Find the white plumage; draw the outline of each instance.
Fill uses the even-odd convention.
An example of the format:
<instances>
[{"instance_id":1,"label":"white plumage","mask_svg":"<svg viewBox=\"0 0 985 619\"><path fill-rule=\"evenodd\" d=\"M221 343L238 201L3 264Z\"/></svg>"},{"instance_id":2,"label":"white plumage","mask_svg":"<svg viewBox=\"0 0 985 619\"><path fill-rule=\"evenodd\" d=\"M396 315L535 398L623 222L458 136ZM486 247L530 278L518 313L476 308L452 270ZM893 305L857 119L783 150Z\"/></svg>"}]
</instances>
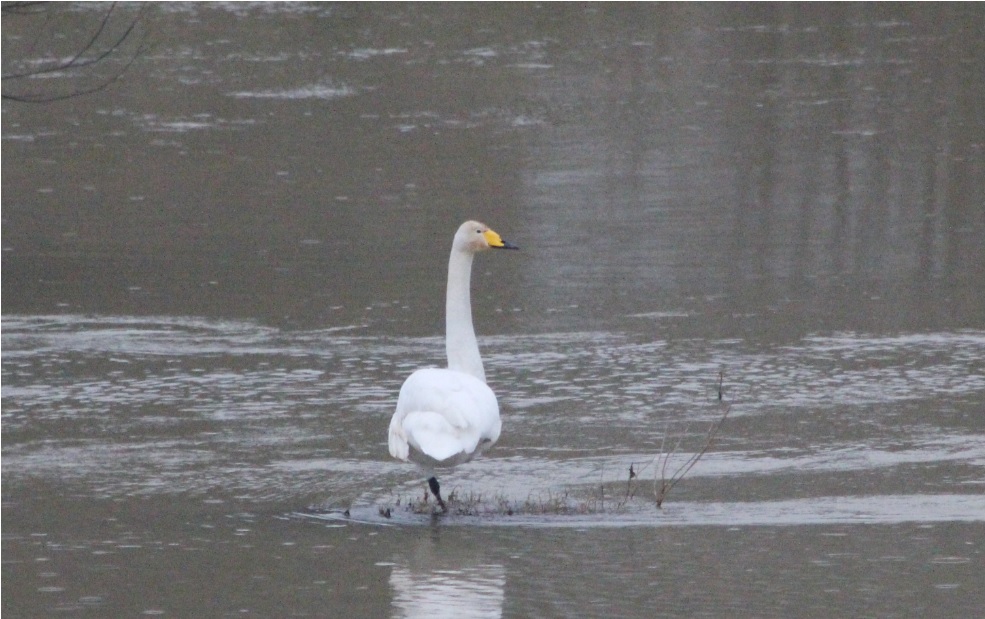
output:
<instances>
[{"instance_id":1,"label":"white plumage","mask_svg":"<svg viewBox=\"0 0 985 619\"><path fill-rule=\"evenodd\" d=\"M391 420L389 442L391 455L402 460L411 460L428 468L457 465L472 459L485 447L495 443L501 432L501 423L496 396L485 383L469 374L449 369L430 368L416 371L406 380L401 389L395 414Z\"/></svg>"},{"instance_id":2,"label":"white plumage","mask_svg":"<svg viewBox=\"0 0 985 619\"><path fill-rule=\"evenodd\" d=\"M388 440L390 454L397 459L418 463L429 471L435 467L452 466L471 460L499 438L501 427L498 403L495 395L485 382L485 376L471 318L470 281L472 259L475 253L492 248L517 249L480 222L470 221L461 225L454 238L450 257L446 301L446 350L448 361L448 369L429 368L415 371L404 383L400 391L395 412L390 422ZM439 504L444 508L436 478L432 475L428 480Z\"/></svg>"}]
</instances>

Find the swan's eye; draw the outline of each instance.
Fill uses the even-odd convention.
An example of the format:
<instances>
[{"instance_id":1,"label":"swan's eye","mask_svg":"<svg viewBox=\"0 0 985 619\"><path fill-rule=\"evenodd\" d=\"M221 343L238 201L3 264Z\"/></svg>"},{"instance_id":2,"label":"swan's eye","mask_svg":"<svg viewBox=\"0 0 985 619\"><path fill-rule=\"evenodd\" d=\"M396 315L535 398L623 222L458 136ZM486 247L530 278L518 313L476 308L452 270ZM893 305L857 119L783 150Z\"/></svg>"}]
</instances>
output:
<instances>
[{"instance_id":1,"label":"swan's eye","mask_svg":"<svg viewBox=\"0 0 985 619\"><path fill-rule=\"evenodd\" d=\"M482 230L481 229L477 229L476 232L478 234L482 234Z\"/></svg>"}]
</instances>

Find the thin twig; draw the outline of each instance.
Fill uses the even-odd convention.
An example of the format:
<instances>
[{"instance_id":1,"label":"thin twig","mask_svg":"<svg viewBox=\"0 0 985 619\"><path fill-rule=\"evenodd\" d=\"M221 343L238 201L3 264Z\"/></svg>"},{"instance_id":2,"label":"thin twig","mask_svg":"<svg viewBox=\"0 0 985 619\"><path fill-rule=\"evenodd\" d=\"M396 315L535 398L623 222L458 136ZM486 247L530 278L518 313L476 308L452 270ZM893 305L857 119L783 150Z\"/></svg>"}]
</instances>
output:
<instances>
[{"instance_id":1,"label":"thin twig","mask_svg":"<svg viewBox=\"0 0 985 619\"><path fill-rule=\"evenodd\" d=\"M689 472L708 450L712 444L715 437L731 410L731 405L727 405L721 418L713 422L705 436L705 440L701 449L690 457L673 473L668 481L664 474L665 469L671 455L676 452L676 448L680 445L680 440L675 447L674 451L664 456L664 466L661 472L661 478L659 488L656 494L656 506L660 508L667 495Z\"/></svg>"},{"instance_id":2,"label":"thin twig","mask_svg":"<svg viewBox=\"0 0 985 619\"><path fill-rule=\"evenodd\" d=\"M103 17L95 32L90 38L87 44L83 47L70 59L55 65L20 73L2 75L2 80L31 77L89 66L98 62L109 55L129 34L135 25L136 20L116 42L96 57L86 60L82 60L83 56L92 49L106 28L118 3L113 2Z\"/></svg>"},{"instance_id":3,"label":"thin twig","mask_svg":"<svg viewBox=\"0 0 985 619\"><path fill-rule=\"evenodd\" d=\"M9 73L2 76L2 81L26 79L52 73L82 69L100 63L119 49L135 30L144 12L143 6L128 26L105 50L90 58L84 59L85 55L94 49L98 41L106 30L116 8L116 2L112 3L86 44L69 59L55 65L18 73ZM144 51L142 42L125 65L113 74L94 86L59 94L39 94L29 95L2 93L2 99L32 103L46 103L64 100L104 90L121 78Z\"/></svg>"}]
</instances>

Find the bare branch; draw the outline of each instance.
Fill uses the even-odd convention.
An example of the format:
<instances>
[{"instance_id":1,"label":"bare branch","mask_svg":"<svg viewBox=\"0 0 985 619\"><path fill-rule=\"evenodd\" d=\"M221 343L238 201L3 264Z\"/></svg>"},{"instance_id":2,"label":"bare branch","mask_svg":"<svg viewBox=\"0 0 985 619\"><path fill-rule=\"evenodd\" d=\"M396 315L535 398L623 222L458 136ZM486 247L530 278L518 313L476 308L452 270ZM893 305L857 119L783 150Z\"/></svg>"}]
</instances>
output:
<instances>
[{"instance_id":1,"label":"bare branch","mask_svg":"<svg viewBox=\"0 0 985 619\"><path fill-rule=\"evenodd\" d=\"M661 507L667 495L689 472L708 450L713 442L714 438L725 421L731 410L731 405L727 405L722 416L711 424L706 434L702 448L691 456L679 467L673 472L668 480L665 474L666 466L672 455L676 453L686 431L671 452L663 455L663 465L659 485L655 482L657 508Z\"/></svg>"},{"instance_id":2,"label":"bare branch","mask_svg":"<svg viewBox=\"0 0 985 619\"><path fill-rule=\"evenodd\" d=\"M59 64L52 66L14 74L4 74L0 79L5 80L26 78L85 67L96 63L109 55L129 34L135 24L131 24L131 28L127 30L123 37L97 57L87 60L82 60L83 56L92 49L104 31L116 7L116 2L113 2L101 21L97 29L85 46L81 49L70 59Z\"/></svg>"},{"instance_id":3,"label":"bare branch","mask_svg":"<svg viewBox=\"0 0 985 619\"><path fill-rule=\"evenodd\" d=\"M27 95L21 95L3 94L2 98L8 100L30 103L47 103L65 100L102 91L108 88L123 76L137 59L140 54L138 53L131 57L121 69L112 75L96 85L88 88L76 90L67 93L57 94ZM137 52L142 52L143 48L142 46Z\"/></svg>"},{"instance_id":4,"label":"bare branch","mask_svg":"<svg viewBox=\"0 0 985 619\"><path fill-rule=\"evenodd\" d=\"M100 40L104 38L118 4L114 2L110 6L86 42L69 59L53 65L26 71L7 73L2 76L3 82L14 82L62 72L78 71L101 63L120 50L126 41L130 39L142 18L146 5L142 6L121 34L116 37L101 51L97 50ZM2 93L2 99L22 102L39 103L59 101L97 92L104 90L121 78L144 51L144 47L141 41L136 50L122 67L92 86L77 88L68 92L54 93L23 94L7 92ZM4 13L23 15L34 14L38 12L31 3L7 3L3 5ZM38 35L39 39L43 28Z\"/></svg>"}]
</instances>

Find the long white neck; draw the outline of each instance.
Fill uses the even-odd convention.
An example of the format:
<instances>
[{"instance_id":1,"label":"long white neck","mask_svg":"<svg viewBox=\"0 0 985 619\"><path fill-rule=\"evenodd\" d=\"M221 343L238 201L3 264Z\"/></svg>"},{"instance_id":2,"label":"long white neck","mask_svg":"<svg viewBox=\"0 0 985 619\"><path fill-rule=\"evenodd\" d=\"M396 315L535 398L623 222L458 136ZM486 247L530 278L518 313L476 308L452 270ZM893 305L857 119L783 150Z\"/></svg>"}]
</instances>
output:
<instances>
[{"instance_id":1,"label":"long white neck","mask_svg":"<svg viewBox=\"0 0 985 619\"><path fill-rule=\"evenodd\" d=\"M485 382L485 375L473 326L470 299L470 279L473 254L453 248L450 255L446 301L446 349L448 361L448 368L470 374Z\"/></svg>"}]
</instances>

